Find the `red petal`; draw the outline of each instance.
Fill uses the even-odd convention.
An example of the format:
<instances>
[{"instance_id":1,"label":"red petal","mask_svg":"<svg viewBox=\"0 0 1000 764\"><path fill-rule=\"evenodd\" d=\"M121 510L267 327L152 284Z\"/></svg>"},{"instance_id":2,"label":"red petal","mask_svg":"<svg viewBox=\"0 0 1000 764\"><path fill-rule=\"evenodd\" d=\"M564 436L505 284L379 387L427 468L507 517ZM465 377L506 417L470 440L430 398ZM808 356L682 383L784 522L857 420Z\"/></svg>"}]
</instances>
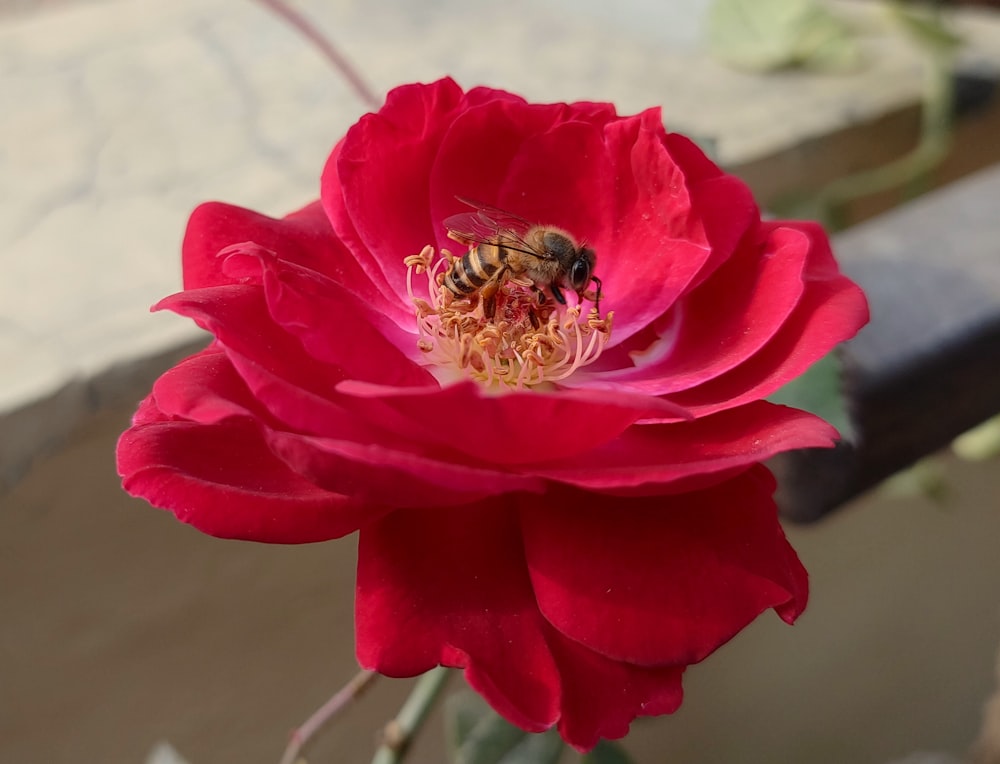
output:
<instances>
[{"instance_id":1,"label":"red petal","mask_svg":"<svg viewBox=\"0 0 1000 764\"><path fill-rule=\"evenodd\" d=\"M723 175L722 170L706 155L705 151L686 136L678 133L666 133L664 143L674 161L680 166L684 168L685 176L692 185Z\"/></svg>"},{"instance_id":2,"label":"red petal","mask_svg":"<svg viewBox=\"0 0 1000 764\"><path fill-rule=\"evenodd\" d=\"M546 618L566 636L610 658L645 666L681 665L698 662L735 635L765 609L774 607L785 620L792 621L806 604L806 573L782 533L771 493L775 484L763 467L755 467L726 482L704 490L665 497L610 500L579 492L525 499L522 514L526 556L539 605Z\"/></svg>"},{"instance_id":3,"label":"red petal","mask_svg":"<svg viewBox=\"0 0 1000 764\"><path fill-rule=\"evenodd\" d=\"M272 320L267 309L263 288L251 285L233 285L186 291L165 298L153 309L167 309L188 317L213 334L227 351L249 359L279 377L292 382L298 387L318 393L332 391L337 383L344 379L344 372L335 366L319 361L304 349L300 343Z\"/></svg>"},{"instance_id":4,"label":"red petal","mask_svg":"<svg viewBox=\"0 0 1000 764\"><path fill-rule=\"evenodd\" d=\"M155 421L176 417L208 424L213 424L231 416L249 416L274 429L277 420L299 432L325 434L362 442L369 442L385 436L348 410L327 399L293 385L231 350L225 352L216 345L183 361L160 377L154 385L153 396L159 415Z\"/></svg>"},{"instance_id":5,"label":"red petal","mask_svg":"<svg viewBox=\"0 0 1000 764\"><path fill-rule=\"evenodd\" d=\"M742 243L755 234L760 223L760 215L752 193L743 181L733 176L725 175L690 184L692 203L700 218L700 224L711 247L711 255L692 284L692 289L708 278L735 254Z\"/></svg>"},{"instance_id":6,"label":"red petal","mask_svg":"<svg viewBox=\"0 0 1000 764\"><path fill-rule=\"evenodd\" d=\"M354 300L333 282L323 281L323 287L330 292L314 289L314 285L298 281L291 275L267 270L264 277L269 286L238 285L186 291L166 298L156 306L190 317L217 337L251 387L257 390L252 370L239 362L242 357L272 376L291 383L294 389L301 389L329 399L337 383L353 375L386 383L424 384L433 379L424 368L417 366L366 322L363 311L350 309ZM265 295L273 305L273 311L288 325L289 332L273 320ZM359 353L357 343L361 343L367 352Z\"/></svg>"},{"instance_id":7,"label":"red petal","mask_svg":"<svg viewBox=\"0 0 1000 764\"><path fill-rule=\"evenodd\" d=\"M275 417L291 428L302 432L329 435L363 441L375 437L370 427L336 402L335 386L344 378L343 370L318 360L303 348L299 341L276 325L269 316L262 287L236 285L188 291L165 299L160 305L192 318L216 335L229 360L258 401ZM352 352L348 345L344 353Z\"/></svg>"},{"instance_id":8,"label":"red petal","mask_svg":"<svg viewBox=\"0 0 1000 764\"><path fill-rule=\"evenodd\" d=\"M597 273L603 281L607 310L615 310L615 328L612 341L618 344L664 313L704 267L711 255L711 246L692 200L683 170L669 155L664 145L664 133L658 110L649 110L637 116L613 123L605 129L605 138L615 178L612 214L604 231L593 240L598 259Z\"/></svg>"},{"instance_id":9,"label":"red petal","mask_svg":"<svg viewBox=\"0 0 1000 764\"><path fill-rule=\"evenodd\" d=\"M641 389L654 396L687 389L720 375L737 366L763 347L780 329L797 305L805 290L804 271L810 245L800 237L794 236L778 242L765 252L751 241L706 283L675 305L676 316L657 333L662 335L652 342L629 343L634 366L607 372L582 373L567 381L574 385L600 385L628 380L630 389Z\"/></svg>"},{"instance_id":10,"label":"red petal","mask_svg":"<svg viewBox=\"0 0 1000 764\"><path fill-rule=\"evenodd\" d=\"M683 697L682 683L683 666L641 667L611 660L568 639L549 628L549 643L558 666L563 685L562 712L558 727L563 738L578 750L585 751L596 745L600 738L617 739L625 736L633 719L640 715L649 716L673 713L681 704Z\"/></svg>"},{"instance_id":11,"label":"red petal","mask_svg":"<svg viewBox=\"0 0 1000 764\"><path fill-rule=\"evenodd\" d=\"M594 243L613 222L614 204L614 168L611 164L600 128L591 124L573 121L558 123L541 134L525 136L505 171L502 184L497 192L498 206L509 209L532 221L565 229L579 241Z\"/></svg>"},{"instance_id":12,"label":"red petal","mask_svg":"<svg viewBox=\"0 0 1000 764\"><path fill-rule=\"evenodd\" d=\"M468 211L457 199L456 195L502 208L533 221L548 211L533 208L539 197L529 193L530 186L514 187L508 179L512 167L525 150L526 144L547 133L566 119L572 110L564 104L530 105L516 102L496 101L466 111L457 117L444 138L430 174L430 209L439 247L455 249L455 244L446 238L441 221L453 214ZM559 170L552 168L548 157L536 169L536 179L548 176ZM573 200L561 194L564 209L572 208ZM538 218L537 222L551 225L555 221ZM488 141L488 150L484 150L484 135Z\"/></svg>"},{"instance_id":13,"label":"red petal","mask_svg":"<svg viewBox=\"0 0 1000 764\"><path fill-rule=\"evenodd\" d=\"M828 353L839 343L851 338L869 319L867 302L861 289L847 278L839 274L825 235L819 226L809 223L785 223L778 225L772 224L771 239L777 242L788 236L809 235L812 245L805 277L805 291L801 300L780 329L764 347L745 362L719 377L685 391L669 395L671 399L702 414L723 409L768 396L789 381L800 375L810 366Z\"/></svg>"},{"instance_id":14,"label":"red petal","mask_svg":"<svg viewBox=\"0 0 1000 764\"><path fill-rule=\"evenodd\" d=\"M559 716L560 680L543 633L544 624L537 609L525 567L516 513L506 508L504 500L448 509L398 511L361 530L356 601L357 654L362 666L390 676L414 676L439 664L464 668L467 680L496 710L521 728L539 732L551 726Z\"/></svg>"},{"instance_id":15,"label":"red petal","mask_svg":"<svg viewBox=\"0 0 1000 764\"><path fill-rule=\"evenodd\" d=\"M272 433L267 440L278 455L297 471L325 489L351 496L359 501L403 507L451 506L473 502L490 496L520 491L541 492L545 484L535 476L504 472L473 464L452 454L437 455L420 452L413 445L393 439L391 445L387 442L361 442L343 439L302 436L288 433Z\"/></svg>"},{"instance_id":16,"label":"red petal","mask_svg":"<svg viewBox=\"0 0 1000 764\"><path fill-rule=\"evenodd\" d=\"M255 258L263 272L263 281L268 310L276 323L299 340L310 355L340 368L348 378L375 381L385 384L414 385L431 383L434 378L425 368L414 363L401 348L420 355L416 345L415 322L411 315L409 331L403 332L346 288L322 275L279 259L266 252L257 252Z\"/></svg>"},{"instance_id":17,"label":"red petal","mask_svg":"<svg viewBox=\"0 0 1000 764\"><path fill-rule=\"evenodd\" d=\"M246 419L228 419L212 426L174 420L134 426L123 434L117 446L118 471L126 491L170 511L179 519L210 535L275 543L300 543L321 541L346 535L379 514L379 510L357 504L343 496L320 489L289 469L265 446L257 425Z\"/></svg>"},{"instance_id":18,"label":"red petal","mask_svg":"<svg viewBox=\"0 0 1000 764\"><path fill-rule=\"evenodd\" d=\"M823 420L806 412L760 401L692 421L631 427L614 440L587 453L585 458L564 458L533 464L533 474L589 490L624 495L663 495L719 482L720 478L784 451L799 448L832 446L837 436L836 430Z\"/></svg>"},{"instance_id":19,"label":"red petal","mask_svg":"<svg viewBox=\"0 0 1000 764\"><path fill-rule=\"evenodd\" d=\"M280 220L235 206L214 202L201 205L191 215L183 246L185 288L190 289L247 282L231 273L232 250L239 245L254 245L257 250L269 251L287 263L321 274L341 285L365 305L371 306L371 312L408 331L413 329L412 309L394 296L390 300L374 284L345 245L337 238L320 203L316 202Z\"/></svg>"},{"instance_id":20,"label":"red petal","mask_svg":"<svg viewBox=\"0 0 1000 764\"><path fill-rule=\"evenodd\" d=\"M342 268L350 257L335 238L329 223L318 203L310 205L284 219L277 219L243 208L219 202L208 202L198 206L191 214L183 242L183 256L185 288L192 289L235 283L223 270L224 256L219 253L235 244L251 241L267 249L280 252L288 259L321 272L336 271Z\"/></svg>"},{"instance_id":21,"label":"red petal","mask_svg":"<svg viewBox=\"0 0 1000 764\"><path fill-rule=\"evenodd\" d=\"M183 292L167 298L156 307L170 309L194 319L202 326L215 334L228 358L257 400L275 417L296 431L364 441L379 437L367 424L337 402L335 386L346 377L343 369L318 359L304 348L298 339L286 332L271 319L264 297L264 289L258 286L236 285ZM343 337L338 337L343 356L350 362L357 349ZM389 364L376 370L398 378ZM418 379L426 380L426 373L416 369ZM362 367L372 359L361 357Z\"/></svg>"},{"instance_id":22,"label":"red petal","mask_svg":"<svg viewBox=\"0 0 1000 764\"><path fill-rule=\"evenodd\" d=\"M429 207L429 178L442 136L460 109L464 95L452 80L442 80L430 85L409 85L392 90L380 112L365 116L349 130L337 153L327 162L322 181L322 201L337 232L352 248L371 278L386 285L400 304L407 304L403 259L436 240Z\"/></svg>"},{"instance_id":23,"label":"red petal","mask_svg":"<svg viewBox=\"0 0 1000 764\"><path fill-rule=\"evenodd\" d=\"M764 224L763 233L767 240L765 257L789 258L804 251L807 259L800 276L803 287L802 296L760 350L717 376L711 375L730 366L734 358L727 347L718 347L718 338L706 342L715 342L720 363L707 366L702 372L683 366L685 356L678 357L679 383L691 384L688 389L676 390L670 364L669 340L664 340L663 350L647 367L610 369L605 362L600 372L579 371L566 381L575 387L606 388L652 395L669 394L670 399L700 416L765 398L832 350L835 345L852 337L868 320L867 301L858 286L839 273L823 230L812 223ZM754 337L734 340L739 353L751 349L773 326L791 295L785 278L757 285L759 294L766 299L779 295L775 305L758 313L766 317L761 330L754 327L754 315L748 306L742 316ZM696 298L706 312L705 321L709 321L713 305L727 304L722 285L731 284L726 268L726 282L720 282L718 294L714 278L702 285ZM682 328L672 325L658 326L660 334L680 334ZM736 332L739 326L719 317L716 321ZM692 342L689 358L696 361L700 355ZM690 322L684 329L685 334L698 331ZM611 354L607 356L623 363L622 356ZM710 353L701 359L712 361ZM777 307L777 316L769 311Z\"/></svg>"},{"instance_id":24,"label":"red petal","mask_svg":"<svg viewBox=\"0 0 1000 764\"><path fill-rule=\"evenodd\" d=\"M254 398L222 349L215 344L208 348L183 360L163 374L154 384L152 394L156 409L162 414L158 421L176 417L205 424L214 424L228 418L238 416L260 418L267 418L267 413Z\"/></svg>"},{"instance_id":25,"label":"red petal","mask_svg":"<svg viewBox=\"0 0 1000 764\"><path fill-rule=\"evenodd\" d=\"M365 384L350 379L337 386L337 391L355 399L351 408L378 426L418 442L432 443L452 449L457 453L471 452L487 463L506 465L530 465L558 454L567 458L587 451L614 438L637 420L650 418L679 419L687 416L684 410L656 398L600 391L514 392L497 395L486 394L478 384L467 382L444 387L402 388ZM480 433L471 441L471 433Z\"/></svg>"},{"instance_id":26,"label":"red petal","mask_svg":"<svg viewBox=\"0 0 1000 764\"><path fill-rule=\"evenodd\" d=\"M285 424L281 429L290 429L299 433L319 435L331 435L360 442L375 440L385 437L385 433L372 426L350 409L331 399L331 389L316 391L299 386L299 381L282 378L269 369L228 348L226 352L228 358L252 392L255 399L263 405L272 416Z\"/></svg>"},{"instance_id":27,"label":"red petal","mask_svg":"<svg viewBox=\"0 0 1000 764\"><path fill-rule=\"evenodd\" d=\"M340 155L344 142L343 139L334 149L327 161L322 176L322 205L334 227L338 238L352 254L356 267L372 285L372 289L377 295L370 296L359 292L359 296L385 312L387 318L403 330L412 331L414 324L413 308L405 292L399 293L387 280L378 256L370 251L367 244L361 239L345 206L345 195L338 171ZM391 270L399 268L405 271L401 256L396 266L396 257L392 258Z\"/></svg>"}]
</instances>

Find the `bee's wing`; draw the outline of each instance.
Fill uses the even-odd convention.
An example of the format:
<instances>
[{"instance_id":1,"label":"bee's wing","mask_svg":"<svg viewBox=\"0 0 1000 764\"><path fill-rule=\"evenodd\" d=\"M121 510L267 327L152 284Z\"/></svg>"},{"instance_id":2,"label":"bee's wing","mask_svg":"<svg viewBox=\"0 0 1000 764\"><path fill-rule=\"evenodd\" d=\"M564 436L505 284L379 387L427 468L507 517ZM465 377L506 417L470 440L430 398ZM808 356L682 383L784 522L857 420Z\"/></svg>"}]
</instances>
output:
<instances>
[{"instance_id":1,"label":"bee's wing","mask_svg":"<svg viewBox=\"0 0 1000 764\"><path fill-rule=\"evenodd\" d=\"M525 241L524 234L534 226L531 222L510 212L461 197L455 197L460 201L475 208L475 211L458 214L445 219L444 225L452 236L460 241L474 243L496 243L503 242L529 254L545 259L551 259L551 255L536 248Z\"/></svg>"}]
</instances>

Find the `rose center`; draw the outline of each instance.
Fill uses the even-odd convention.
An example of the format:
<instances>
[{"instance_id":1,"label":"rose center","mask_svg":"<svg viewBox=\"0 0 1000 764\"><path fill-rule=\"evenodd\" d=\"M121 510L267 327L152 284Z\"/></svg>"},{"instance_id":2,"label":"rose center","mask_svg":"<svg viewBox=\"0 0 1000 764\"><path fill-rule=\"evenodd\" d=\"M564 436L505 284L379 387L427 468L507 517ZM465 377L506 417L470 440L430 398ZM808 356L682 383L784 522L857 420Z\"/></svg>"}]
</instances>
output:
<instances>
[{"instance_id":1,"label":"rose center","mask_svg":"<svg viewBox=\"0 0 1000 764\"><path fill-rule=\"evenodd\" d=\"M407 290L414 305L419 335L418 346L432 364L453 367L488 386L527 387L561 380L597 359L610 337L613 314L609 313L602 319L594 307L584 318L579 304L559 311L551 300L542 303L531 281L508 277L497 291L493 317L486 317L477 293L459 300L443 284L445 276L455 258L445 249L438 256L429 244L418 254L403 259L407 269ZM414 275L428 278L428 300L415 295L413 286Z\"/></svg>"}]
</instances>

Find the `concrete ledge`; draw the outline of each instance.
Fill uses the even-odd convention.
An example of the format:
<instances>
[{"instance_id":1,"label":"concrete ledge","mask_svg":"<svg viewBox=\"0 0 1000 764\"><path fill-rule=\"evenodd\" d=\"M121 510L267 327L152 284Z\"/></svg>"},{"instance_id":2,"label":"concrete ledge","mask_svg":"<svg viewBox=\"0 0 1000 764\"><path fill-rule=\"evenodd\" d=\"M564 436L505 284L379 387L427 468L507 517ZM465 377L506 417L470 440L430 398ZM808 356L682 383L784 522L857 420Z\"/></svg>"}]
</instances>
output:
<instances>
[{"instance_id":1,"label":"concrete ledge","mask_svg":"<svg viewBox=\"0 0 1000 764\"><path fill-rule=\"evenodd\" d=\"M57 443L96 407L107 404L103 380L116 377L115 394L138 399L146 387L122 382L153 376L163 359L199 336L189 323L166 314L148 315L148 305L179 288L179 243L188 213L200 200L221 199L279 215L316 197L320 170L331 146L366 109L343 81L294 31L253 3L218 0L95 0L0 15L0 102L13 105L0 118L0 176L0 422L0 492L37 453ZM920 59L900 40L872 34L868 67L857 77L789 72L763 77L730 71L708 57L698 46L699 17L707 2L665 4L655 17L639 0L616 4L614 19L598 1L572 5L565 0L507 5L438 0L424 3L303 0L298 6L334 39L380 93L404 81L431 80L450 73L466 86L484 83L515 90L534 100L613 100L624 113L661 103L668 126L711 140L720 159L772 193L774 177L808 176L815 164L802 160L802 145L814 159L845 129L859 129L912 107L920 87ZM963 14L969 61L981 69L1000 71L1000 22L995 15ZM874 4L843 4L851 13L871 15ZM786 156L798 156L779 175L774 170ZM841 156L844 169L858 162ZM486 35L503 46L482 44ZM877 155L888 139L880 133Z\"/></svg>"}]
</instances>

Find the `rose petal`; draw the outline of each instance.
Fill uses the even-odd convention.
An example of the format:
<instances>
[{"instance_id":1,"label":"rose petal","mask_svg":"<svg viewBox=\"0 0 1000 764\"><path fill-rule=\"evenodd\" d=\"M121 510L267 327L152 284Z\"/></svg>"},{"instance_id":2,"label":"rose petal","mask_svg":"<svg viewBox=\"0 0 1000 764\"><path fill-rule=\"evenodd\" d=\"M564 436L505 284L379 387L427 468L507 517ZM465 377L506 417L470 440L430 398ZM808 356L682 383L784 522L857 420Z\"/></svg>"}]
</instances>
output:
<instances>
[{"instance_id":1,"label":"rose petal","mask_svg":"<svg viewBox=\"0 0 1000 764\"><path fill-rule=\"evenodd\" d=\"M429 208L429 176L442 136L458 113L464 97L460 88L452 80L442 80L431 85L409 85L392 90L380 112L366 115L348 131L337 156L331 158L323 172L322 189L323 203L338 234L347 239L372 279L386 284L400 304L408 304L403 259L436 240Z\"/></svg>"},{"instance_id":2,"label":"rose petal","mask_svg":"<svg viewBox=\"0 0 1000 764\"><path fill-rule=\"evenodd\" d=\"M758 466L712 488L673 496L609 500L578 491L524 500L522 512L526 558L540 609L553 626L568 637L612 659L644 666L683 665L700 661L756 618L763 610L773 607L789 623L806 606L806 573L781 531L771 493L775 484L764 468Z\"/></svg>"},{"instance_id":3,"label":"rose petal","mask_svg":"<svg viewBox=\"0 0 1000 764\"><path fill-rule=\"evenodd\" d=\"M190 317L214 334L232 364L258 401L275 417L289 427L305 433L324 434L335 433L338 437L365 441L377 436L374 430L336 401L335 387L344 377L343 370L334 365L322 362L306 351L298 340L273 322L267 309L263 288L251 285L235 285L188 291L167 298L155 307L169 309ZM349 346L343 349L347 357L353 352Z\"/></svg>"},{"instance_id":4,"label":"rose petal","mask_svg":"<svg viewBox=\"0 0 1000 764\"><path fill-rule=\"evenodd\" d=\"M631 427L614 440L587 453L585 459L567 458L538 462L531 467L534 474L589 490L622 495L658 495L705 487L728 475L787 450L812 447L831 447L837 436L836 430L822 419L803 411L760 401L692 421L661 425L655 424Z\"/></svg>"},{"instance_id":5,"label":"rose petal","mask_svg":"<svg viewBox=\"0 0 1000 764\"><path fill-rule=\"evenodd\" d=\"M839 272L822 229L811 223L766 224L763 236L768 240L767 249L783 257L805 250L808 254L802 277L804 289L796 305L762 348L741 363L699 383L705 375L682 370L678 382L687 381L692 387L671 392L674 382L667 356L650 361L649 368L617 370L604 363L597 371L581 370L564 383L581 388L613 389L652 395L669 394L670 400L689 408L699 416L733 407L764 398L803 372L837 345L853 336L868 320L867 302L859 287ZM725 369L733 359L727 351L719 350L720 364L705 371ZM706 304L715 298L714 279L702 287ZM660 333L680 334L679 325L659 328ZM762 284L758 287L762 295L770 295L769 287ZM622 363L621 356L608 354Z\"/></svg>"},{"instance_id":6,"label":"rose petal","mask_svg":"<svg viewBox=\"0 0 1000 764\"><path fill-rule=\"evenodd\" d=\"M618 739L627 735L632 720L641 715L649 716L673 713L680 707L683 698L682 677L684 666L640 667L609 659L565 637L550 627L548 631L548 640L557 664L563 687L561 713L558 728L563 738L581 752L593 748L601 738Z\"/></svg>"},{"instance_id":7,"label":"rose petal","mask_svg":"<svg viewBox=\"0 0 1000 764\"><path fill-rule=\"evenodd\" d=\"M804 270L809 248L801 236L779 238L765 251L751 243L714 274L710 282L683 299L675 308L676 316L660 330L661 337L646 346L632 344L632 366L601 372L584 372L567 381L572 386L599 385L627 380L652 395L660 395L694 387L737 366L758 351L778 332L798 303L805 289Z\"/></svg>"},{"instance_id":8,"label":"rose petal","mask_svg":"<svg viewBox=\"0 0 1000 764\"><path fill-rule=\"evenodd\" d=\"M184 286L187 290L236 283L223 269L227 249L242 242L252 242L261 247L278 253L285 259L312 270L323 273L356 291L370 289L367 280L348 251L333 234L330 224L319 202L313 203L282 219L273 218L238 206L217 202L208 202L198 206L191 214L183 241Z\"/></svg>"},{"instance_id":9,"label":"rose petal","mask_svg":"<svg viewBox=\"0 0 1000 764\"><path fill-rule=\"evenodd\" d=\"M338 402L339 395L331 399L329 390L317 392L301 387L294 381L283 378L231 349L226 349L227 357L242 379L251 390L255 399L266 408L267 412L283 424L282 428L309 435L321 435L334 433L341 438L362 442L385 439L387 434L375 427L354 411Z\"/></svg>"},{"instance_id":10,"label":"rose petal","mask_svg":"<svg viewBox=\"0 0 1000 764\"><path fill-rule=\"evenodd\" d=\"M472 381L444 387L402 388L367 384L349 379L338 386L337 391L354 399L353 409L376 425L416 441L448 447L456 453L470 453L486 464L527 465L534 472L534 464L555 454L568 458L585 452L612 439L637 420L655 417L666 420L686 418L687 412L665 401L645 396L634 396L587 390L546 393L528 391L489 395Z\"/></svg>"},{"instance_id":11,"label":"rose petal","mask_svg":"<svg viewBox=\"0 0 1000 764\"><path fill-rule=\"evenodd\" d=\"M534 211L520 203L526 188L504 187L509 170L524 149L525 142L546 133L568 116L570 110L563 104L529 105L516 101L493 101L457 114L443 139L429 175L431 217L438 246L454 248L455 244L448 239L441 222L449 216L470 209L457 200L456 195L496 207L508 206L510 212L526 217L534 215ZM548 161L536 170L540 177L551 172ZM483 135L489 135L489 147L483 145ZM538 220L542 224L550 221Z\"/></svg>"},{"instance_id":12,"label":"rose petal","mask_svg":"<svg viewBox=\"0 0 1000 764\"><path fill-rule=\"evenodd\" d=\"M268 311L278 324L301 342L306 351L315 358L337 366L347 377L389 384L410 385L426 384L434 379L428 370L416 364L407 354L421 355L416 343L415 322L411 321L411 331L403 332L348 289L322 275L278 258L267 252L257 252L256 256L261 268Z\"/></svg>"},{"instance_id":13,"label":"rose petal","mask_svg":"<svg viewBox=\"0 0 1000 764\"><path fill-rule=\"evenodd\" d=\"M336 384L344 379L344 372L334 365L322 362L307 352L297 340L273 321L268 312L263 288L252 285L232 285L185 291L168 297L154 306L154 310L167 309L192 319L200 326L213 334L224 348L249 359L284 379L295 382L296 386L316 392L333 390Z\"/></svg>"},{"instance_id":14,"label":"rose petal","mask_svg":"<svg viewBox=\"0 0 1000 764\"><path fill-rule=\"evenodd\" d=\"M338 437L368 443L386 436L349 410L329 400L281 379L234 351L215 345L185 360L161 376L154 385L153 394L159 414L154 421L177 417L210 425L233 416L250 416L273 428L290 427L302 433L337 433Z\"/></svg>"},{"instance_id":15,"label":"rose petal","mask_svg":"<svg viewBox=\"0 0 1000 764\"><path fill-rule=\"evenodd\" d=\"M222 349L217 344L212 346L183 360L163 374L154 384L152 394L157 410L166 415L159 420L178 418L205 424L215 424L231 417L252 417L268 420L268 412L259 404Z\"/></svg>"},{"instance_id":16,"label":"rose petal","mask_svg":"<svg viewBox=\"0 0 1000 764\"><path fill-rule=\"evenodd\" d=\"M711 256L711 248L691 199L683 171L668 154L664 146L664 132L657 109L607 125L605 138L615 177L614 210L610 226L592 241L598 256L598 275L603 281L607 309L616 311L612 343L620 343L664 313L702 269Z\"/></svg>"},{"instance_id":17,"label":"rose petal","mask_svg":"<svg viewBox=\"0 0 1000 764\"><path fill-rule=\"evenodd\" d=\"M496 197L498 206L515 212L532 221L566 230L579 242L592 242L612 223L614 192L612 180L614 171L606 150L602 133L594 125L575 121L556 124L541 134L524 137L509 163Z\"/></svg>"},{"instance_id":18,"label":"rose petal","mask_svg":"<svg viewBox=\"0 0 1000 764\"><path fill-rule=\"evenodd\" d=\"M772 230L772 238L803 233L810 236L813 245L806 271L805 291L801 300L780 329L764 347L746 361L725 374L688 390L671 394L670 399L703 414L739 405L752 400L764 398L805 371L810 366L828 353L838 344L852 337L869 319L867 300L859 287L849 279L839 274L825 235L817 225L809 223L781 224ZM625 382L626 390L632 386Z\"/></svg>"},{"instance_id":19,"label":"rose petal","mask_svg":"<svg viewBox=\"0 0 1000 764\"><path fill-rule=\"evenodd\" d=\"M711 255L690 285L693 289L710 277L737 252L741 244L748 240L752 241L760 222L760 213L749 187L736 176L723 175L695 183L689 180L693 206L697 210L705 236L711 248Z\"/></svg>"},{"instance_id":20,"label":"rose petal","mask_svg":"<svg viewBox=\"0 0 1000 764\"><path fill-rule=\"evenodd\" d=\"M686 136L678 133L665 133L664 144L673 160L684 169L685 176L690 184L694 185L723 175L722 171L706 154L696 143Z\"/></svg>"},{"instance_id":21,"label":"rose petal","mask_svg":"<svg viewBox=\"0 0 1000 764\"><path fill-rule=\"evenodd\" d=\"M544 624L537 609L526 572L516 513L507 509L504 499L487 503L461 507L396 512L364 528L360 536L356 601L357 656L361 666L391 676L413 676L440 664L464 669L469 684L483 695L495 709L513 723L532 732L550 727L559 716L560 683L556 668L543 633Z\"/></svg>"},{"instance_id":22,"label":"rose petal","mask_svg":"<svg viewBox=\"0 0 1000 764\"><path fill-rule=\"evenodd\" d=\"M474 464L449 453L439 454L423 452L409 443L395 448L384 442L366 443L329 437L323 438L276 432L269 434L268 442L272 449L297 471L325 489L350 496L356 500L402 507L451 506L473 502L490 496L521 491L542 492L544 482L535 476L505 472Z\"/></svg>"},{"instance_id":23,"label":"rose petal","mask_svg":"<svg viewBox=\"0 0 1000 764\"><path fill-rule=\"evenodd\" d=\"M386 319L393 322L400 330L410 332L414 326L413 306L404 293L400 293L387 281L378 257L370 251L358 233L345 206L345 196L341 181L337 174L337 168L343 143L343 139L334 149L326 164L322 179L322 206L336 230L335 235L351 253L355 266L371 286L372 294L358 293L360 297L385 313ZM398 265L393 258L393 266L405 269L402 258L409 253L399 256Z\"/></svg>"},{"instance_id":24,"label":"rose petal","mask_svg":"<svg viewBox=\"0 0 1000 764\"><path fill-rule=\"evenodd\" d=\"M387 383L424 384L433 379L425 369L416 365L366 322L364 312L352 308L353 298L333 282L311 283L287 265L282 273L268 267L264 272L265 288L252 285L223 286L178 293L162 300L153 309L168 309L191 318L214 335L228 348L308 390L317 392L332 391L336 383L351 376ZM356 342L366 349L358 354Z\"/></svg>"},{"instance_id":25,"label":"rose petal","mask_svg":"<svg viewBox=\"0 0 1000 764\"><path fill-rule=\"evenodd\" d=\"M265 445L259 428L250 419L228 419L212 426L175 420L133 426L122 435L117 446L118 471L126 491L174 514L181 521L213 536L279 543L306 543L344 536L380 514L379 508L360 505L341 495L322 490L288 468Z\"/></svg>"}]
</instances>

